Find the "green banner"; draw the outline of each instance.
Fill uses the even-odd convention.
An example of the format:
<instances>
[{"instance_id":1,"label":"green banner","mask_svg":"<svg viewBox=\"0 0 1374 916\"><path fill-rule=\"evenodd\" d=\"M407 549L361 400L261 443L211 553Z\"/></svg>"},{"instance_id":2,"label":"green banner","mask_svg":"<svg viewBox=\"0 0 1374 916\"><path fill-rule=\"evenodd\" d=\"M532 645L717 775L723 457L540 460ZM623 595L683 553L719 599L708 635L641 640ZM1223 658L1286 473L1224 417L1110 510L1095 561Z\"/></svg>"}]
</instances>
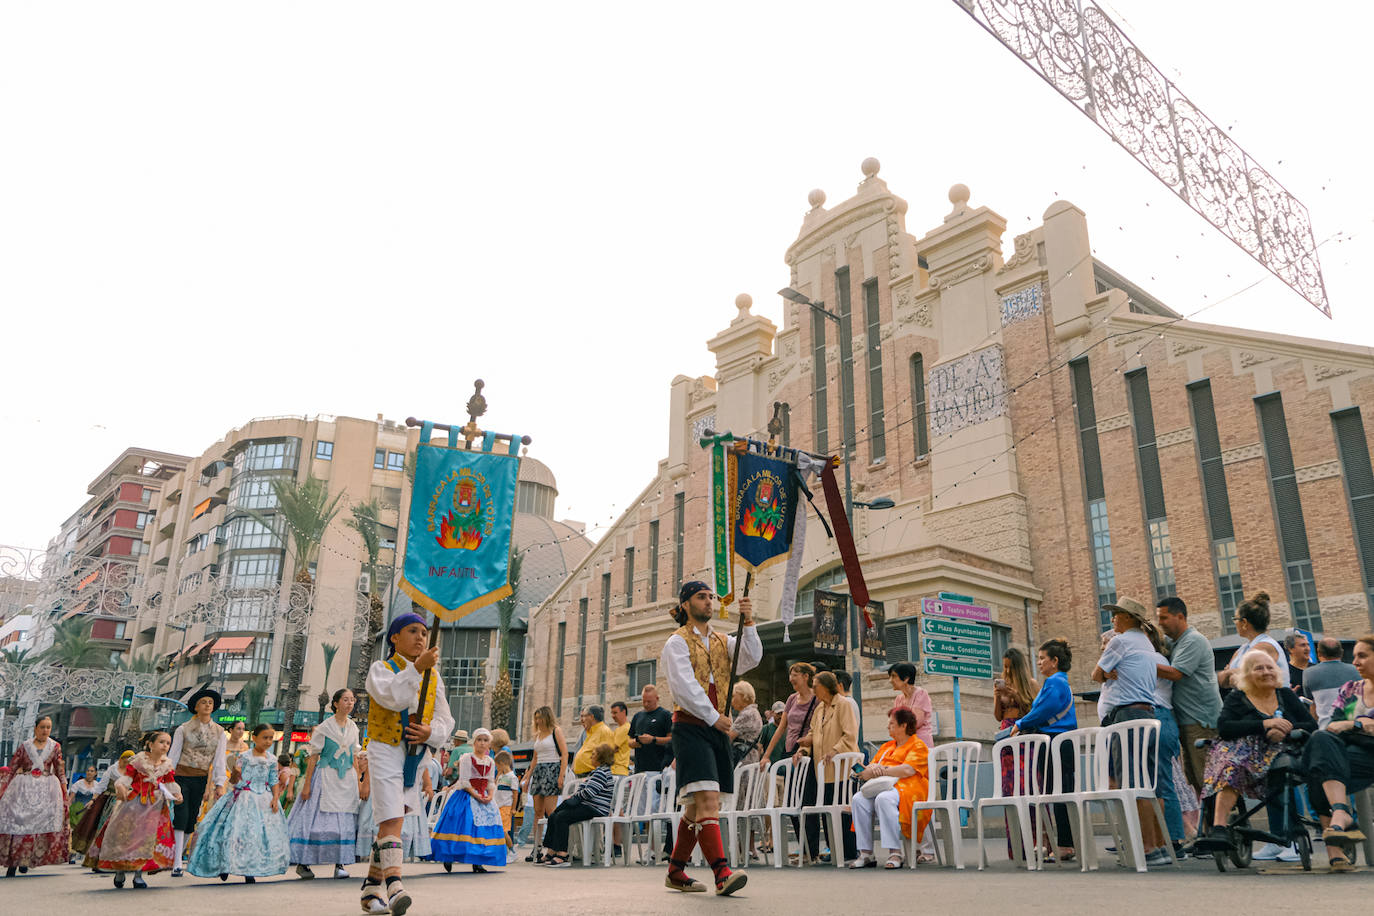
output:
<instances>
[{"instance_id":1,"label":"green banner","mask_svg":"<svg viewBox=\"0 0 1374 916\"><path fill-rule=\"evenodd\" d=\"M726 445L719 441L711 449L713 540L716 594L722 596L730 593L730 565L731 561L729 539L730 529L726 488L726 466L727 460Z\"/></svg>"},{"instance_id":2,"label":"green banner","mask_svg":"<svg viewBox=\"0 0 1374 916\"><path fill-rule=\"evenodd\" d=\"M927 637L922 640L923 652L927 655L940 655L965 660L974 660L991 662L992 651L990 643L966 642L949 640L938 638Z\"/></svg>"}]
</instances>

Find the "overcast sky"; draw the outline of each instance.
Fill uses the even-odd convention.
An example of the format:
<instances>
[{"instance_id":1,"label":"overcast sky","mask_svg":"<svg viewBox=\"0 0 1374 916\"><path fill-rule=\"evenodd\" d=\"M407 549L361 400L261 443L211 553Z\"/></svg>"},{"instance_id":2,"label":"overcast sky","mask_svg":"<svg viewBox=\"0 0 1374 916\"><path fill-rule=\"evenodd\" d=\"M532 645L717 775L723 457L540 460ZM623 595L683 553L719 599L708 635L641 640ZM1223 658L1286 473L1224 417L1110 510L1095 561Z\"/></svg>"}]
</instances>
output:
<instances>
[{"instance_id":1,"label":"overcast sky","mask_svg":"<svg viewBox=\"0 0 1374 916\"><path fill-rule=\"evenodd\" d=\"M697 3L26 3L0 4L0 288L6 344L0 367L0 544L42 546L84 499L85 485L129 444L194 455L253 416L311 414L459 419L474 377L488 381L490 427L534 436L531 451L558 475L558 515L604 527L646 483L666 450L670 379L714 372L705 341L735 317L734 295L751 292L756 310L782 325L783 251L797 235L810 188L825 189L832 206L855 192L863 158L876 155L891 189L908 200L907 229L919 236L941 222L953 182L1008 219L1005 249L1059 197L1085 209L1096 255L1176 309L1209 322L1370 344L1374 325L1358 265L1374 262L1374 196L1369 179L1368 64L1374 5L1115 0L1106 9L1162 70L1311 210L1335 318L1330 321L1224 239L950 1Z\"/></svg>"}]
</instances>

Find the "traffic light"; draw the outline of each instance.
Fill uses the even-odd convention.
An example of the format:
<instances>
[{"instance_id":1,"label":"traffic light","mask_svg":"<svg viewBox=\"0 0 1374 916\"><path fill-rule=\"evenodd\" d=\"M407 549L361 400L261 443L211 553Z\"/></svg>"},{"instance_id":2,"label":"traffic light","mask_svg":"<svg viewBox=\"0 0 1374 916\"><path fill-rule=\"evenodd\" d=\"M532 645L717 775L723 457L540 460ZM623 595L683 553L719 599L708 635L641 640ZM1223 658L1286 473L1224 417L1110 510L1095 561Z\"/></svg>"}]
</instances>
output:
<instances>
[{"instance_id":1,"label":"traffic light","mask_svg":"<svg viewBox=\"0 0 1374 916\"><path fill-rule=\"evenodd\" d=\"M120 704L122 709L128 709L132 706L135 693L135 685L127 685L124 689Z\"/></svg>"}]
</instances>

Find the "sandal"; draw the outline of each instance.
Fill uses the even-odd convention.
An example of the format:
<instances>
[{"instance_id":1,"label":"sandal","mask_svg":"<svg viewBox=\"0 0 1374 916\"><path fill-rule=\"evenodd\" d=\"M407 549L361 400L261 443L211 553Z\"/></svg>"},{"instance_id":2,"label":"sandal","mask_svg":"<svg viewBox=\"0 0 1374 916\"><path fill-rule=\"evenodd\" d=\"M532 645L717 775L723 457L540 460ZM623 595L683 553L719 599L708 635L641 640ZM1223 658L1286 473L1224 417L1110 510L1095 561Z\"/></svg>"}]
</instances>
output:
<instances>
[{"instance_id":1,"label":"sandal","mask_svg":"<svg viewBox=\"0 0 1374 916\"><path fill-rule=\"evenodd\" d=\"M1341 812L1347 814L1351 819L1351 823L1342 828L1338 828L1333 825L1324 829L1322 835L1323 842L1328 844L1334 841L1338 845L1351 845L1366 839L1366 835L1359 829L1354 812L1348 803L1338 803L1331 805L1332 813Z\"/></svg>"},{"instance_id":2,"label":"sandal","mask_svg":"<svg viewBox=\"0 0 1374 916\"><path fill-rule=\"evenodd\" d=\"M897 870L902 868L904 863L904 856L900 853L892 853L888 859L884 866L884 870ZM917 861L921 861L919 855Z\"/></svg>"},{"instance_id":3,"label":"sandal","mask_svg":"<svg viewBox=\"0 0 1374 916\"><path fill-rule=\"evenodd\" d=\"M932 864L936 863L936 858L934 855L926 854L918 854L915 861L917 865Z\"/></svg>"},{"instance_id":4,"label":"sandal","mask_svg":"<svg viewBox=\"0 0 1374 916\"><path fill-rule=\"evenodd\" d=\"M854 869L872 868L877 866L877 860L871 853L861 853L848 864L847 868Z\"/></svg>"}]
</instances>

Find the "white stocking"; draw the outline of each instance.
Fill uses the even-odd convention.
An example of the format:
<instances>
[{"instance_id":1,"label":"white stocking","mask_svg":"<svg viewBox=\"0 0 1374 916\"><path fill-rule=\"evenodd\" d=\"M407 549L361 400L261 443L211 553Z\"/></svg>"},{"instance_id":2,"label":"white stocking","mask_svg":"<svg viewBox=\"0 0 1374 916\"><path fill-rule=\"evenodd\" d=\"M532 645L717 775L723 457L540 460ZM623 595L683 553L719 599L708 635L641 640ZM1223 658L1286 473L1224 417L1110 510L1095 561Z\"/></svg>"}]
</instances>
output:
<instances>
[{"instance_id":1,"label":"white stocking","mask_svg":"<svg viewBox=\"0 0 1374 916\"><path fill-rule=\"evenodd\" d=\"M175 844L174 869L183 869L183 856L186 843L186 833L182 830L174 830Z\"/></svg>"}]
</instances>

